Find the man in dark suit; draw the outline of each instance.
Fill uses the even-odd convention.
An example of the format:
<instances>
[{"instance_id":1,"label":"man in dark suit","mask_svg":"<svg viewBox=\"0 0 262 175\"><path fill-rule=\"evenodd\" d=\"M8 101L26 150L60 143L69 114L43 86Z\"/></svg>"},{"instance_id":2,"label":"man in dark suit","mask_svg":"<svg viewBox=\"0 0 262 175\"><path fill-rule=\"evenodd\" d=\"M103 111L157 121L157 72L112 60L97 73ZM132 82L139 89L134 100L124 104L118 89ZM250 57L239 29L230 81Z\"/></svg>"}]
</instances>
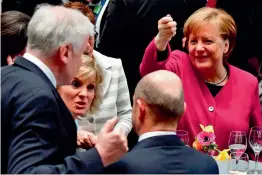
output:
<instances>
[{"instance_id":1,"label":"man in dark suit","mask_svg":"<svg viewBox=\"0 0 262 175\"><path fill-rule=\"evenodd\" d=\"M137 145L119 161L111 165L106 168L106 173L141 174L218 174L218 167L214 159L210 156L197 151L185 145L176 135L176 130L178 121L185 111L186 105L185 106L181 79L173 73L165 70L161 70L149 74L142 78L136 87L133 99L133 115L132 117L134 130L136 131L139 136L139 141Z\"/></svg>"},{"instance_id":2,"label":"man in dark suit","mask_svg":"<svg viewBox=\"0 0 262 175\"><path fill-rule=\"evenodd\" d=\"M81 64L81 56L88 46L89 48L88 40L94 33L92 24L83 14L77 11L63 7L43 6L36 11L28 25L28 41L25 53L23 57L18 57L13 65L4 67L1 70L2 77L1 82L2 89L1 102L1 138L2 140L1 173L16 174L24 173L28 174L41 173L39 174L94 173L98 173L103 171L103 167L121 158L127 151L127 141L124 135L119 134L112 131L116 122L116 118L108 121L102 129L95 147L85 152L76 153L76 126L70 113L56 90L56 85L61 85L68 84L77 72Z\"/></svg>"}]
</instances>

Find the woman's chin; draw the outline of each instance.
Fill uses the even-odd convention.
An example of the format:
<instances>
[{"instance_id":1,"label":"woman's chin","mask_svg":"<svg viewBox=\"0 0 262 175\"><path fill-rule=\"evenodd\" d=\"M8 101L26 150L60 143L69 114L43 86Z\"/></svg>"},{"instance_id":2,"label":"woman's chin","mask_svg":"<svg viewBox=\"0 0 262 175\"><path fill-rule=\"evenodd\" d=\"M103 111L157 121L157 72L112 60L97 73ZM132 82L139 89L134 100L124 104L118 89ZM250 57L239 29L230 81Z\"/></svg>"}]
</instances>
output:
<instances>
[{"instance_id":1,"label":"woman's chin","mask_svg":"<svg viewBox=\"0 0 262 175\"><path fill-rule=\"evenodd\" d=\"M80 117L78 116L84 117L84 115L88 112L84 111L74 111L73 115L74 113L73 117L75 118Z\"/></svg>"},{"instance_id":2,"label":"woman's chin","mask_svg":"<svg viewBox=\"0 0 262 175\"><path fill-rule=\"evenodd\" d=\"M209 63L211 62L206 61L208 62L195 62L195 64L194 65L197 70L202 71L206 71L212 68L212 64Z\"/></svg>"}]
</instances>

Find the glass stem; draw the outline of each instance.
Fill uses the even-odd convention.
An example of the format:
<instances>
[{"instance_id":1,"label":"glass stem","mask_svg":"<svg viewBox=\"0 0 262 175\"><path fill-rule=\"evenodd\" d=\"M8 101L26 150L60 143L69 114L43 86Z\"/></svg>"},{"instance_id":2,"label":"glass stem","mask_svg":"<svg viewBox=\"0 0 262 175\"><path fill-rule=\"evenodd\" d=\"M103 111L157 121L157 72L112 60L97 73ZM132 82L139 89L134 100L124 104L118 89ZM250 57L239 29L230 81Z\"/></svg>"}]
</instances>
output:
<instances>
[{"instance_id":1,"label":"glass stem","mask_svg":"<svg viewBox=\"0 0 262 175\"><path fill-rule=\"evenodd\" d=\"M259 157L259 153L255 152L255 171L257 171L258 161Z\"/></svg>"},{"instance_id":2,"label":"glass stem","mask_svg":"<svg viewBox=\"0 0 262 175\"><path fill-rule=\"evenodd\" d=\"M236 160L236 171L238 171L238 167L239 159L240 159L237 155Z\"/></svg>"}]
</instances>

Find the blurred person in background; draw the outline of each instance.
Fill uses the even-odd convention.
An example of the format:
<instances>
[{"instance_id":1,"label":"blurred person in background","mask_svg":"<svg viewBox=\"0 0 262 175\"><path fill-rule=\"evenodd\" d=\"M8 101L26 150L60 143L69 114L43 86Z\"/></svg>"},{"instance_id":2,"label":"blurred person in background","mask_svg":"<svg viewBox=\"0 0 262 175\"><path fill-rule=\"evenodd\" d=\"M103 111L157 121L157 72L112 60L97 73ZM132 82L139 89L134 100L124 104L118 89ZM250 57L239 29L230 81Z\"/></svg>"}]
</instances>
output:
<instances>
[{"instance_id":1,"label":"blurred person in background","mask_svg":"<svg viewBox=\"0 0 262 175\"><path fill-rule=\"evenodd\" d=\"M27 15L18 11L6 11L8 12L1 13L1 67L7 65L13 64L14 60L15 60L16 56L24 54L27 41L27 38L26 33L28 24L31 18Z\"/></svg>"}]
</instances>

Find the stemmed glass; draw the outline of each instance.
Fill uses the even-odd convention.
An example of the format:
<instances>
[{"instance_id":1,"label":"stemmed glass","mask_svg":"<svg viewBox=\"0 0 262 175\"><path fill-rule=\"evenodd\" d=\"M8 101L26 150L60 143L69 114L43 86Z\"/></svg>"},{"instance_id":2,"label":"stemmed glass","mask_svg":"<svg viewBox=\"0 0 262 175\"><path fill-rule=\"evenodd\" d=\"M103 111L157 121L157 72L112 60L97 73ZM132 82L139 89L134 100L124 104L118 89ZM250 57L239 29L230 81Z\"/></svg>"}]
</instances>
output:
<instances>
[{"instance_id":1,"label":"stemmed glass","mask_svg":"<svg viewBox=\"0 0 262 175\"><path fill-rule=\"evenodd\" d=\"M247 136L245 132L241 131L232 131L230 134L229 139L229 143L228 143L230 150L231 153L236 153L236 156L241 157L242 154L246 151L247 145Z\"/></svg>"},{"instance_id":2,"label":"stemmed glass","mask_svg":"<svg viewBox=\"0 0 262 175\"><path fill-rule=\"evenodd\" d=\"M241 131L232 131L230 134L229 139L229 143L228 143L230 150L231 153L235 153L236 157L236 164L238 164L238 161L242 154L246 151L247 145L247 137L245 132Z\"/></svg>"},{"instance_id":3,"label":"stemmed glass","mask_svg":"<svg viewBox=\"0 0 262 175\"><path fill-rule=\"evenodd\" d=\"M262 172L262 171L257 169L258 163L258 161L259 155L262 149L262 126L255 126L250 129L249 138L249 143L251 148L253 149L255 156L256 161L255 162L255 169L251 170L250 171L251 174L261 174Z\"/></svg>"},{"instance_id":4,"label":"stemmed glass","mask_svg":"<svg viewBox=\"0 0 262 175\"><path fill-rule=\"evenodd\" d=\"M176 133L177 137L178 136L182 142L185 142L183 143L187 146L189 146L189 136L187 131L183 130L177 130Z\"/></svg>"}]
</instances>

